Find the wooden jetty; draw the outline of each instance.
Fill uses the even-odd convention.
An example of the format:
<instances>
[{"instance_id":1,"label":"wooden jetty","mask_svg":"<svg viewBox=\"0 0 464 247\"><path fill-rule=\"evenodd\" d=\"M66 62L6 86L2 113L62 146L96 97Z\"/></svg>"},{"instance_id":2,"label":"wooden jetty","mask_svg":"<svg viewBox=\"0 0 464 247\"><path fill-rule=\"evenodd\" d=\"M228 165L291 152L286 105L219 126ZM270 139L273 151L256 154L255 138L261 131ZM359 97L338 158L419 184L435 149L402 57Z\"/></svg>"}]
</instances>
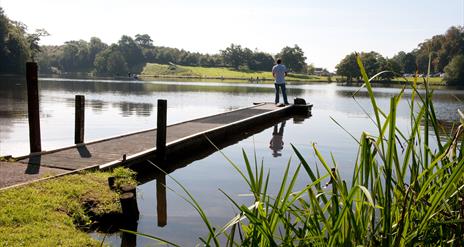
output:
<instances>
[{"instance_id":1,"label":"wooden jetty","mask_svg":"<svg viewBox=\"0 0 464 247\"><path fill-rule=\"evenodd\" d=\"M312 105L307 105L305 101L297 98L292 105L278 106L272 103L258 103L253 106L191 120L167 126L167 100L158 100L157 128L128 134L86 143L84 141L84 124L85 96L76 94L75 111L75 145L49 151L42 151L41 144L37 64L32 62L26 64L26 74L28 94L28 110L30 146L31 154L26 156L13 158L10 156L0 157L0 190L6 189L41 180L89 169L105 169L120 165L144 164L147 159L153 161L165 171L170 172L186 165L189 160L212 152L211 141L220 148L242 139L283 118L296 114L300 116L310 115Z\"/></svg>"},{"instance_id":2,"label":"wooden jetty","mask_svg":"<svg viewBox=\"0 0 464 247\"><path fill-rule=\"evenodd\" d=\"M279 107L272 103L261 103L256 105L210 116L182 122L165 127L165 132L157 129L152 129L124 135L72 146L55 150L33 153L27 156L19 157L18 162L34 166L72 171L96 168L103 169L119 165L130 165L148 159L157 160L164 160L168 157L188 154L197 147L203 145L212 145L208 142L222 142L234 135L246 131L256 125L262 124L279 118L303 111L307 112L311 105L289 105ZM157 139L160 134L165 135L165 145L161 159L159 151L156 146Z\"/></svg>"}]
</instances>

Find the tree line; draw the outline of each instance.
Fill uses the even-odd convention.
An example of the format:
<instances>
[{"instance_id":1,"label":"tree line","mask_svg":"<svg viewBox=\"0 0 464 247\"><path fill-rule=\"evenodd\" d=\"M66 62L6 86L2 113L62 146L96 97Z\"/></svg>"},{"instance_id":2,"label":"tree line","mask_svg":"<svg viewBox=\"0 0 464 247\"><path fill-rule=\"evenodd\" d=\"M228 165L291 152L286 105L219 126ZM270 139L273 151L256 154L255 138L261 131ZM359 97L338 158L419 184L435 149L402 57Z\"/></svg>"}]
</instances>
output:
<instances>
[{"instance_id":1,"label":"tree line","mask_svg":"<svg viewBox=\"0 0 464 247\"><path fill-rule=\"evenodd\" d=\"M38 43L40 37L49 34L44 30L40 29L33 33L27 33L27 26L20 22L11 20L5 15L2 7L0 7L0 74L16 74L23 73L25 70L26 62L36 59L34 58L40 50Z\"/></svg>"},{"instance_id":2,"label":"tree line","mask_svg":"<svg viewBox=\"0 0 464 247\"><path fill-rule=\"evenodd\" d=\"M38 30L34 33L28 33L26 24L11 20L4 14L4 10L0 6L0 74L20 74L24 73L26 61L34 60L38 61L40 73L90 73L114 75L123 75L129 73L140 73L146 63L175 64L193 66L216 67L229 67L239 70L268 71L274 65L275 57L268 53L257 50L252 50L248 48L233 44L216 54L204 54L196 52L191 52L181 49L159 46L155 46L151 37L147 34L138 34L133 37L123 35L117 43L107 44L97 37L92 37L90 41L80 40L67 41L62 45L50 45L38 46L39 38L49 34L44 30ZM294 72L301 73L311 71L312 67L305 62L306 58L303 51L297 44L292 47L284 47L276 56L282 57L289 69Z\"/></svg>"},{"instance_id":3,"label":"tree line","mask_svg":"<svg viewBox=\"0 0 464 247\"><path fill-rule=\"evenodd\" d=\"M217 54L212 55L186 51L182 49L173 48L153 45L153 41L148 34L138 34L133 38L124 34L117 43L109 45L102 42L99 38L95 37L91 38L90 42L82 40L76 41L69 41L60 46L43 46L42 51L38 58L40 68L42 73L79 72L95 72L98 74L112 74L139 73L141 72L146 63L174 64L192 66L217 67L230 67L238 70L267 71L274 65L274 57L268 53L243 47L239 45L232 44ZM282 57L285 61L290 70L300 73L305 72L309 66L305 63L306 58L301 48L296 45L293 47L284 47L277 56Z\"/></svg>"},{"instance_id":4,"label":"tree line","mask_svg":"<svg viewBox=\"0 0 464 247\"><path fill-rule=\"evenodd\" d=\"M365 52L359 53L366 68L367 75L374 75L381 71L387 70L395 72L397 74L389 73L381 74L380 79L388 80L399 75L410 74L427 74L429 61L430 61L430 71L432 75L438 75L444 73L445 79L448 83L453 83L464 82L464 27L460 26L452 26L443 34L434 36L419 44L417 48L409 52L401 51L391 58L387 58L376 52ZM347 81L352 81L353 79L360 80L361 75L356 63L356 54L352 53L345 56L336 67L337 74L347 77Z\"/></svg>"},{"instance_id":5,"label":"tree line","mask_svg":"<svg viewBox=\"0 0 464 247\"><path fill-rule=\"evenodd\" d=\"M140 73L146 63L175 64L192 66L215 67L229 67L243 71L269 71L277 57L282 59L291 72L309 74L314 72L314 65L306 63L306 57L302 49L298 45L283 47L279 53L274 56L269 53L250 49L236 44L232 44L216 54L204 54L180 49L154 45L152 38L147 34L138 34L133 37L123 35L117 43L111 44L106 44L96 37L92 37L90 41L80 40L68 41L58 46L39 46L38 42L42 36L49 35L45 30L37 30L33 33L28 33L26 24L8 19L0 6L0 73L20 74L24 72L26 61L38 60L40 73L89 73L113 75L124 75L128 73ZM419 44L417 48L409 52L401 51L391 58L385 57L374 51L360 53L368 74L373 75L380 71L387 70L397 73L385 73L380 76L380 80L389 80L400 74L426 74L430 57L431 65L431 73L436 75L445 72L445 80L451 83L464 81L464 27L454 26L447 30L444 34L436 35ZM356 54L352 53L345 56L336 67L336 74L346 77L348 81L359 80L361 76L355 59Z\"/></svg>"}]
</instances>

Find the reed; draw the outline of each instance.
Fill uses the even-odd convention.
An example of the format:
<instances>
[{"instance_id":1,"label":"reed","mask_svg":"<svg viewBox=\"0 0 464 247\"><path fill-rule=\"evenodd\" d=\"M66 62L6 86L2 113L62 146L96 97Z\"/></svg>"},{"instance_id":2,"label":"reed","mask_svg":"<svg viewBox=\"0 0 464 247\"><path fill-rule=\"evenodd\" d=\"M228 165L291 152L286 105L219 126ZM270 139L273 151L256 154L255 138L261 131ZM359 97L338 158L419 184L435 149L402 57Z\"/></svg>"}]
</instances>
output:
<instances>
[{"instance_id":1,"label":"reed","mask_svg":"<svg viewBox=\"0 0 464 247\"><path fill-rule=\"evenodd\" d=\"M373 88L366 73L362 62L358 56L357 61L366 87L370 97L372 109L365 111L377 128L374 134L364 132L358 140L359 149L350 184L340 174L334 157L329 163L314 144L312 146L319 165L315 168L311 167L303 155L293 146L293 150L298 160L298 167L293 173L289 172L292 161L288 162L279 190L273 195L268 190L269 174L256 160L252 163L244 151L243 158L246 169L242 170L233 162L224 155L248 185L253 197L252 205L240 205L230 196L223 192L236 207L239 213L221 228L213 228L205 213L189 194L186 200L190 201L201 215L209 230L208 241L202 241L206 245L219 245L221 236L228 246L425 246L461 246L464 241L464 138L460 138L464 130L464 115L459 111L461 120L459 126L448 133L440 126L436 118L433 103L433 91L429 89L426 81L425 92L419 92L416 87L416 78L401 90L396 96L391 98L389 111L385 112L377 106ZM396 126L396 118L398 103L403 100L406 87L412 88L412 96L408 99L410 110L410 127L404 131ZM294 187L296 179L301 175L307 176L308 184L299 190ZM436 136L436 140L430 140L431 132Z\"/></svg>"}]
</instances>

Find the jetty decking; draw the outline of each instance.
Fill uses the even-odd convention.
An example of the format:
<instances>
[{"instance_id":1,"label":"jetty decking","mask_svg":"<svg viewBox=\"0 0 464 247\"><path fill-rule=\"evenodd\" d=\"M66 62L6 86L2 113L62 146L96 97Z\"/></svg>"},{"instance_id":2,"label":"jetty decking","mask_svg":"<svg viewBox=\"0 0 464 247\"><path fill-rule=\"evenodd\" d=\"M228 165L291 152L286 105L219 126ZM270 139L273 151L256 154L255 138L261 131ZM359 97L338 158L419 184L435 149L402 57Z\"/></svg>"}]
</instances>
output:
<instances>
[{"instance_id":1,"label":"jetty decking","mask_svg":"<svg viewBox=\"0 0 464 247\"><path fill-rule=\"evenodd\" d=\"M95 168L104 168L125 163L136 162L156 155L156 141L157 129L153 129L78 145L60 149L34 154L24 157L17 161L22 163L27 164L31 167L36 166L71 171ZM213 140L219 138L227 138L227 135L232 134L237 131L245 130L247 126L290 114L297 107L293 105L278 107L270 103L262 103L257 105L228 112L214 115L167 126L166 131L166 155L174 154L193 146L207 141L207 137Z\"/></svg>"}]
</instances>

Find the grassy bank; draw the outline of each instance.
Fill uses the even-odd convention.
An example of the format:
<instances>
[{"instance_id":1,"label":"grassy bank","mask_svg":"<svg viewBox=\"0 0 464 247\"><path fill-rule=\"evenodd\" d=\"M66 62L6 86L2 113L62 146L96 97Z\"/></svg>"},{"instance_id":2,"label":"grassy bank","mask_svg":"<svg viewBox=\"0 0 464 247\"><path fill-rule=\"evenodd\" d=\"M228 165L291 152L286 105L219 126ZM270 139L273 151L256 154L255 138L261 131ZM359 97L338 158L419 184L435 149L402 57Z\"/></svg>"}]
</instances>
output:
<instances>
[{"instance_id":1,"label":"grassy bank","mask_svg":"<svg viewBox=\"0 0 464 247\"><path fill-rule=\"evenodd\" d=\"M442 85L446 85L446 84L441 77L430 77L427 84L437 86ZM398 77L393 79L392 78L392 83L400 83L404 84L405 82L404 78ZM420 84L424 84L424 82L426 78L418 78L417 83ZM411 82L414 81L414 77L406 77L407 80Z\"/></svg>"},{"instance_id":2,"label":"grassy bank","mask_svg":"<svg viewBox=\"0 0 464 247\"><path fill-rule=\"evenodd\" d=\"M273 79L271 72L241 71L230 68L210 68L202 67L184 66L180 65L172 66L160 64L147 63L144 68L141 74L141 79L151 79L154 77L169 77L209 79L231 79L242 80L246 82L251 80L256 81L257 77L261 82L268 83L272 83ZM327 77L298 74L290 74L287 78L288 81L303 82L329 82Z\"/></svg>"},{"instance_id":3,"label":"grassy bank","mask_svg":"<svg viewBox=\"0 0 464 247\"><path fill-rule=\"evenodd\" d=\"M98 219L110 215L117 215L121 212L118 193L109 189L107 180L109 176L114 176L114 173L104 172L93 172L62 177L0 192L0 246L100 246L99 242L91 238L84 230L93 224L93 219ZM131 174L125 169L116 169L115 173L121 180L132 181Z\"/></svg>"},{"instance_id":4,"label":"grassy bank","mask_svg":"<svg viewBox=\"0 0 464 247\"><path fill-rule=\"evenodd\" d=\"M152 63L147 63L142 72L140 77L147 80L155 78L176 78L211 79L238 80L244 82L256 82L257 77L259 79L259 83L272 83L273 81L272 73L269 71L241 71L230 68L223 68L225 67L214 68L186 66L178 65L174 66ZM344 78L340 76L332 76L330 79L326 76L322 76L298 74L290 73L287 78L287 81L295 83L314 82L322 82L326 83L333 82L344 82ZM438 77L432 77L428 81L429 85L438 86L442 86L446 85L442 78ZM407 83L403 77L397 77L389 81L379 81L376 83L395 84L403 84ZM418 78L417 82L419 85L424 83L425 78ZM414 76L405 78L410 82L414 80ZM364 83L362 80L360 83Z\"/></svg>"}]
</instances>

